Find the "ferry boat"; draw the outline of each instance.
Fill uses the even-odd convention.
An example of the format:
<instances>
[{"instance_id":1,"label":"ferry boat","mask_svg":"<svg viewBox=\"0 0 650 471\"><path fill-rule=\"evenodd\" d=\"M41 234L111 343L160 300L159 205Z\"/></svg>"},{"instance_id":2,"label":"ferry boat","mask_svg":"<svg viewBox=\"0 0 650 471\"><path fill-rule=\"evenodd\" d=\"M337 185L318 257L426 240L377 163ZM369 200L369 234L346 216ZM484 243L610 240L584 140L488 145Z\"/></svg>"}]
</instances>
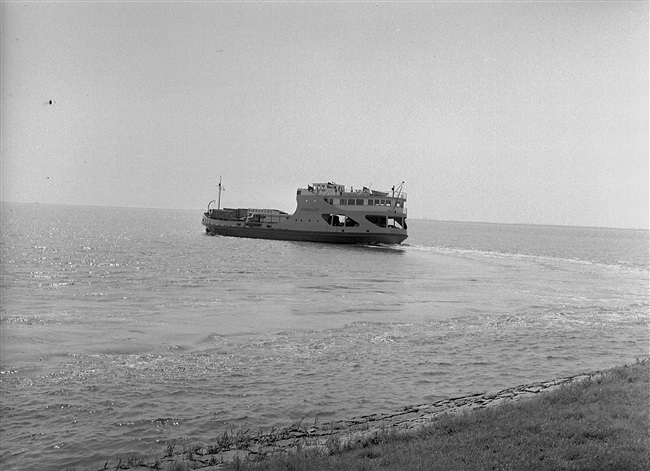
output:
<instances>
[{"instance_id":1,"label":"ferry boat","mask_svg":"<svg viewBox=\"0 0 650 471\"><path fill-rule=\"evenodd\" d=\"M407 238L407 211L405 205L408 196L402 190L404 182L389 192L371 190L365 187L360 190L348 189L336 183L316 183L297 190L297 208L293 214L274 209L236 208L220 208L221 182L219 182L219 201L216 209L210 207L215 201L209 202L207 211L203 214L202 223L207 234L251 238L346 244L399 244Z\"/></svg>"}]
</instances>

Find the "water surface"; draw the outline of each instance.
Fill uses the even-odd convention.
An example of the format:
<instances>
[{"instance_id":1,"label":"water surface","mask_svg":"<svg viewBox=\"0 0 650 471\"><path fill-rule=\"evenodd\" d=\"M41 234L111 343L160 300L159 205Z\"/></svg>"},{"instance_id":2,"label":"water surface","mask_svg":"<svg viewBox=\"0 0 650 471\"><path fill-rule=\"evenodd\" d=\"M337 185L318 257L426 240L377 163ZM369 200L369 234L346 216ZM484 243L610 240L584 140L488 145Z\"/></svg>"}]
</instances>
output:
<instances>
[{"instance_id":1,"label":"water surface","mask_svg":"<svg viewBox=\"0 0 650 471\"><path fill-rule=\"evenodd\" d=\"M499 390L510 386L628 363L648 355L648 231L410 221L407 243L396 247L363 247L216 237L203 235L200 212L2 204L2 308L0 312L2 421L0 426L3 469L48 469L95 466L129 453L161 455L168 441L206 442L233 428L268 429L301 420L319 422L379 412L453 396Z\"/></svg>"}]
</instances>

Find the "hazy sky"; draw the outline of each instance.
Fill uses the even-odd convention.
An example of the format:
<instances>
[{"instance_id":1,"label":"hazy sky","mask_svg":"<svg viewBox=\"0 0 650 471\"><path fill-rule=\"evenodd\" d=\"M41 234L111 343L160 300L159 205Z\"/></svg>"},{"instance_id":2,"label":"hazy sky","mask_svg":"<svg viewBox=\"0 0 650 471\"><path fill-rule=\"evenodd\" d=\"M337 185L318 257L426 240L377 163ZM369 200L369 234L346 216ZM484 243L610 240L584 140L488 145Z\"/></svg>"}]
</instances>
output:
<instances>
[{"instance_id":1,"label":"hazy sky","mask_svg":"<svg viewBox=\"0 0 650 471\"><path fill-rule=\"evenodd\" d=\"M410 217L452 220L648 228L648 105L648 2L489 2L299 2L248 3L182 2L1 2L2 201L202 209L216 196L219 176L224 178L223 206L270 207L292 212L295 208L295 190L313 182L332 181L348 186L386 189L405 180Z\"/></svg>"}]
</instances>

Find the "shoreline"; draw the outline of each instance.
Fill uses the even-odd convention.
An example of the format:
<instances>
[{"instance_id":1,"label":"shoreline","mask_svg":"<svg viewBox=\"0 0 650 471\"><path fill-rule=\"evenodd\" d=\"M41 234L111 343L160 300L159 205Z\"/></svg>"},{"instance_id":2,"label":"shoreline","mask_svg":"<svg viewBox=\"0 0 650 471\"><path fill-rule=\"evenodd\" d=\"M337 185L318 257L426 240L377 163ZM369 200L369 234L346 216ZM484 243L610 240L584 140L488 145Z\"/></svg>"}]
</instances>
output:
<instances>
[{"instance_id":1,"label":"shoreline","mask_svg":"<svg viewBox=\"0 0 650 471\"><path fill-rule=\"evenodd\" d=\"M189 465L193 469L212 471L224 469L226 465L235 461L261 460L267 457L290 454L300 451L310 451L324 453L333 453L376 440L378 436L387 434L402 435L417 434L436 418L445 414L459 414L533 398L540 394L556 390L562 386L601 377L612 369L578 374L551 380L520 385L493 392L444 399L431 403L409 406L387 413L365 415L342 420L305 425L301 422L251 436L248 430L238 430L226 431L211 444L183 445L183 450L176 450L178 444L169 442L164 456L152 460L145 457L117 457L117 468L141 471L153 469L166 469L178 462ZM103 468L96 468L97 471L113 468L108 461Z\"/></svg>"}]
</instances>

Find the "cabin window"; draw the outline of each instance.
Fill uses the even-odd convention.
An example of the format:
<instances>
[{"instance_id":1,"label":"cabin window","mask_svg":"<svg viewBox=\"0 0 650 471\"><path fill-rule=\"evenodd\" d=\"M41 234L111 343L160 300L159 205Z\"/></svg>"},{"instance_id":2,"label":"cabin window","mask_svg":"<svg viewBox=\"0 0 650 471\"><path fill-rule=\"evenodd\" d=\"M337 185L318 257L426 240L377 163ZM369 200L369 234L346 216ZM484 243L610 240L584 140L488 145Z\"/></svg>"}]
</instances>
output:
<instances>
[{"instance_id":1,"label":"cabin window","mask_svg":"<svg viewBox=\"0 0 650 471\"><path fill-rule=\"evenodd\" d=\"M340 205L347 205L347 199L340 199Z\"/></svg>"},{"instance_id":2,"label":"cabin window","mask_svg":"<svg viewBox=\"0 0 650 471\"><path fill-rule=\"evenodd\" d=\"M355 199L348 199L348 203L346 204L351 205L355 205Z\"/></svg>"},{"instance_id":3,"label":"cabin window","mask_svg":"<svg viewBox=\"0 0 650 471\"><path fill-rule=\"evenodd\" d=\"M406 229L406 223L405 218L399 217L388 217L387 221L388 227L402 229Z\"/></svg>"},{"instance_id":4,"label":"cabin window","mask_svg":"<svg viewBox=\"0 0 650 471\"><path fill-rule=\"evenodd\" d=\"M359 226L359 223L349 217L346 217L345 222L346 223L344 223L346 227L355 227Z\"/></svg>"},{"instance_id":5,"label":"cabin window","mask_svg":"<svg viewBox=\"0 0 650 471\"><path fill-rule=\"evenodd\" d=\"M374 205L374 201L376 200L373 199L369 199L368 201L368 205Z\"/></svg>"},{"instance_id":6,"label":"cabin window","mask_svg":"<svg viewBox=\"0 0 650 471\"><path fill-rule=\"evenodd\" d=\"M351 218L344 215L330 214L322 214L321 216L325 222L327 222L330 226L341 227L356 227L360 224Z\"/></svg>"},{"instance_id":7,"label":"cabin window","mask_svg":"<svg viewBox=\"0 0 650 471\"><path fill-rule=\"evenodd\" d=\"M385 228L387 224L387 220L386 216L374 215L366 215L365 218L370 222L374 224L379 227Z\"/></svg>"},{"instance_id":8,"label":"cabin window","mask_svg":"<svg viewBox=\"0 0 650 471\"><path fill-rule=\"evenodd\" d=\"M356 205L364 205L364 199L356 199Z\"/></svg>"}]
</instances>

